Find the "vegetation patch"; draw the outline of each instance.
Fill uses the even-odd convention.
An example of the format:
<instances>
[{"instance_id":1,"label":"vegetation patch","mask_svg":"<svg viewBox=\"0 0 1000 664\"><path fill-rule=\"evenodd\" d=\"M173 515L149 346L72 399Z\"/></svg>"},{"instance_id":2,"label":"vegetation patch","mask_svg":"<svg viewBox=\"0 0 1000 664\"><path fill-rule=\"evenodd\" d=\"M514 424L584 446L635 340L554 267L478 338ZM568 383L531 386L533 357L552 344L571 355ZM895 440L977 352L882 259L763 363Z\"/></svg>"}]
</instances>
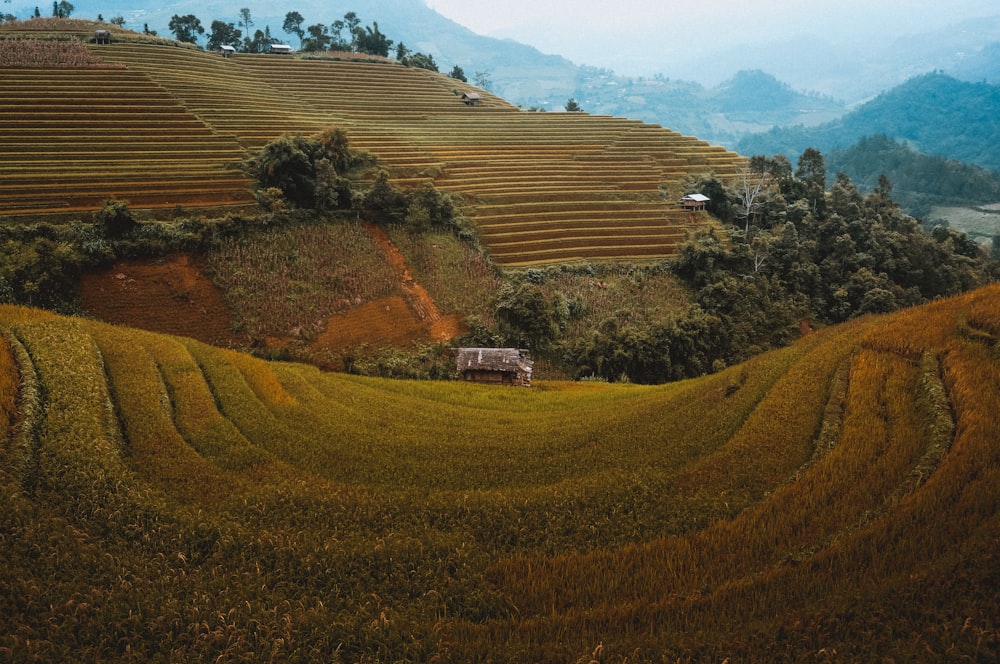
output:
<instances>
[{"instance_id":1,"label":"vegetation patch","mask_svg":"<svg viewBox=\"0 0 1000 664\"><path fill-rule=\"evenodd\" d=\"M302 224L226 240L207 257L207 268L214 280L224 291L238 331L256 340L268 336L312 339L325 330L328 318L362 304L398 293L398 283L383 254L378 251L371 236L362 224L355 222L337 222L321 224Z\"/></svg>"},{"instance_id":2,"label":"vegetation patch","mask_svg":"<svg viewBox=\"0 0 1000 664\"><path fill-rule=\"evenodd\" d=\"M124 69L125 65L118 63L107 63L96 56L79 41L74 39L59 40L45 39L6 38L0 40L0 67L33 69L50 68L95 69Z\"/></svg>"}]
</instances>

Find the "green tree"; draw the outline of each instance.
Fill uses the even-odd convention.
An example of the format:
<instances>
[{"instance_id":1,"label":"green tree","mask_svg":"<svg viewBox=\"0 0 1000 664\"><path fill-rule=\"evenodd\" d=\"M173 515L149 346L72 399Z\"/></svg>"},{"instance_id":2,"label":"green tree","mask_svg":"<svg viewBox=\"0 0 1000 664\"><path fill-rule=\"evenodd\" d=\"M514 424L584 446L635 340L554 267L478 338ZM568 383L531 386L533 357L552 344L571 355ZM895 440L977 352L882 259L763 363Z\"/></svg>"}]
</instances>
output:
<instances>
[{"instance_id":1,"label":"green tree","mask_svg":"<svg viewBox=\"0 0 1000 664\"><path fill-rule=\"evenodd\" d=\"M798 161L795 176L804 187L804 197L810 202L813 212L819 216L823 215L825 209L824 200L826 181L826 170L823 157L819 150L810 147L803 152Z\"/></svg>"},{"instance_id":2,"label":"green tree","mask_svg":"<svg viewBox=\"0 0 1000 664\"><path fill-rule=\"evenodd\" d=\"M498 297L496 308L498 318L501 322L502 329L512 344L538 350L549 347L558 335L560 326L564 324L568 313L560 301L561 296L547 296L543 289L533 283L524 283L516 287L508 286L503 289Z\"/></svg>"},{"instance_id":3,"label":"green tree","mask_svg":"<svg viewBox=\"0 0 1000 664\"><path fill-rule=\"evenodd\" d=\"M267 144L250 163L250 170L255 174L260 190L279 189L286 200L298 206L325 209L350 207L353 201L348 174L365 163L365 157L351 149L345 132L338 128L330 128L313 137L286 136Z\"/></svg>"},{"instance_id":4,"label":"green tree","mask_svg":"<svg viewBox=\"0 0 1000 664\"><path fill-rule=\"evenodd\" d=\"M218 50L221 46L226 45L236 48L240 47L242 43L242 32L231 22L226 22L215 20L211 24L210 34L207 45L207 48L211 50Z\"/></svg>"},{"instance_id":5,"label":"green tree","mask_svg":"<svg viewBox=\"0 0 1000 664\"><path fill-rule=\"evenodd\" d=\"M266 53L269 49L270 45L277 43L277 39L271 36L269 26L265 26L265 31L257 30L255 32L253 38L245 40L246 53Z\"/></svg>"},{"instance_id":6,"label":"green tree","mask_svg":"<svg viewBox=\"0 0 1000 664\"><path fill-rule=\"evenodd\" d=\"M315 52L327 50L330 46L331 40L329 30L325 24L314 24L307 27L307 32L309 36L302 40L300 47L303 52Z\"/></svg>"},{"instance_id":7,"label":"green tree","mask_svg":"<svg viewBox=\"0 0 1000 664\"><path fill-rule=\"evenodd\" d=\"M582 112L582 109L577 101L573 98L569 98L565 105L565 110L568 112Z\"/></svg>"},{"instance_id":8,"label":"green tree","mask_svg":"<svg viewBox=\"0 0 1000 664\"><path fill-rule=\"evenodd\" d=\"M240 24L248 41L250 38L250 29L254 24L251 16L251 12L248 7L244 7L239 10L240 20Z\"/></svg>"},{"instance_id":9,"label":"green tree","mask_svg":"<svg viewBox=\"0 0 1000 664\"><path fill-rule=\"evenodd\" d=\"M58 0L58 3L54 0L53 5L53 17L62 18L67 18L71 15L75 8L74 5L66 0Z\"/></svg>"},{"instance_id":10,"label":"green tree","mask_svg":"<svg viewBox=\"0 0 1000 664\"><path fill-rule=\"evenodd\" d=\"M124 17L120 15L112 17L109 22L113 25L120 27L124 27L126 21Z\"/></svg>"},{"instance_id":11,"label":"green tree","mask_svg":"<svg viewBox=\"0 0 1000 664\"><path fill-rule=\"evenodd\" d=\"M378 172L372 186L363 199L362 206L364 210L374 221L384 224L395 224L402 223L406 218L408 207L406 197L400 192L393 188L389 180L388 172L383 169Z\"/></svg>"},{"instance_id":12,"label":"green tree","mask_svg":"<svg viewBox=\"0 0 1000 664\"><path fill-rule=\"evenodd\" d=\"M95 222L100 226L107 237L114 238L126 235L138 225L138 221L128 207L126 201L112 200L107 201L99 212L95 213Z\"/></svg>"},{"instance_id":13,"label":"green tree","mask_svg":"<svg viewBox=\"0 0 1000 664\"><path fill-rule=\"evenodd\" d=\"M301 42L305 35L302 25L304 21L304 17L297 11L292 11L287 13L286 14L282 28L285 33L289 34L293 34L297 36Z\"/></svg>"},{"instance_id":14,"label":"green tree","mask_svg":"<svg viewBox=\"0 0 1000 664\"><path fill-rule=\"evenodd\" d=\"M358 51L357 40L356 42L357 32L361 22L356 13L352 11L345 13L343 20L339 22L342 24L342 29L346 29L351 40L349 44L349 50Z\"/></svg>"},{"instance_id":15,"label":"green tree","mask_svg":"<svg viewBox=\"0 0 1000 664\"><path fill-rule=\"evenodd\" d=\"M175 36L178 41L190 43L197 43L198 35L204 34L205 31L201 24L200 20L192 14L182 16L174 14L169 22L168 27Z\"/></svg>"},{"instance_id":16,"label":"green tree","mask_svg":"<svg viewBox=\"0 0 1000 664\"><path fill-rule=\"evenodd\" d=\"M455 65L449 75L449 77L463 82L467 82L467 78L462 67Z\"/></svg>"},{"instance_id":17,"label":"green tree","mask_svg":"<svg viewBox=\"0 0 1000 664\"><path fill-rule=\"evenodd\" d=\"M388 57L389 51L394 42L381 33L377 22L373 22L372 26L368 26L364 28L355 28L354 32L355 38L354 43L356 52L380 56L384 57Z\"/></svg>"},{"instance_id":18,"label":"green tree","mask_svg":"<svg viewBox=\"0 0 1000 664\"><path fill-rule=\"evenodd\" d=\"M438 67L432 55L421 53L415 53L402 61L406 66L424 69L436 72L438 71Z\"/></svg>"}]
</instances>

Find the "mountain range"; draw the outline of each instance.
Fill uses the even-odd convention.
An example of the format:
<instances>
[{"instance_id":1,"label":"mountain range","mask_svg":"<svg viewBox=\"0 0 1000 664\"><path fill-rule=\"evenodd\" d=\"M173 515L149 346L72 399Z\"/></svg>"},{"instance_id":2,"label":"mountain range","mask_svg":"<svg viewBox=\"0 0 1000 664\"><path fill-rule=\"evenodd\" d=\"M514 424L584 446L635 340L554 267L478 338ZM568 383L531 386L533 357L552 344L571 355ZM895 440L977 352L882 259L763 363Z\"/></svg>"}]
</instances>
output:
<instances>
[{"instance_id":1,"label":"mountain range","mask_svg":"<svg viewBox=\"0 0 1000 664\"><path fill-rule=\"evenodd\" d=\"M835 120L816 127L794 127L776 128L768 132L745 137L736 146L742 154L783 154L793 158L809 146L824 152L852 145L864 136L882 134L905 141L915 149L928 154L940 155L1000 172L1000 86L962 81L940 72L935 72L913 78L901 85L897 86Z\"/></svg>"},{"instance_id":2,"label":"mountain range","mask_svg":"<svg viewBox=\"0 0 1000 664\"><path fill-rule=\"evenodd\" d=\"M377 22L383 34L415 51L432 55L443 73L460 65L472 81L474 74L493 92L522 107L559 112L571 97L587 111L637 118L731 147L744 135L786 125L819 125L843 114L851 105L860 103L915 76L938 69L964 80L1000 83L1000 15L985 18L956 15L954 23L933 31L879 43L845 45L808 35L753 45L738 45L719 38L719 46L707 55L659 62L660 74L650 77L622 76L607 68L578 65L562 56L547 54L518 41L481 36L434 11L421 0L371 0L362 6L350 0L303 0L286 5L249 0L239 2L180 0L154 5L143 0L77 0L73 15L88 18L122 16L126 27L141 31L145 26L167 36L171 16L194 14L207 30L214 19L239 24L241 6L250 10L254 29L269 28L272 35L297 47L297 37L282 32L285 13L297 10L305 19L303 25L328 24L354 10L364 26ZM7 0L4 11L22 18L30 16L36 5L32 0Z\"/></svg>"}]
</instances>

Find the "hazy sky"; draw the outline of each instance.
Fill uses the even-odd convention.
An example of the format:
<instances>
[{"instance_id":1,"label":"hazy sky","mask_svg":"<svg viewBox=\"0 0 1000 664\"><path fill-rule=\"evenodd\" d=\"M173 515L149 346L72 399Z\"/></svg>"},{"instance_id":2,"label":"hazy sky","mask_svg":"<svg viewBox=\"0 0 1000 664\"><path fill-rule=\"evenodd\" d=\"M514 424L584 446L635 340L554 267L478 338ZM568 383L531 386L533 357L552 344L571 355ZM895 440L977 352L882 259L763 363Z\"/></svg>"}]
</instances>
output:
<instances>
[{"instance_id":1,"label":"hazy sky","mask_svg":"<svg viewBox=\"0 0 1000 664\"><path fill-rule=\"evenodd\" d=\"M958 22L965 17L997 14L993 0L771 0L765 3L738 0L527 0L425 0L429 7L482 35L513 38L546 52L563 55L577 63L610 67L621 73L647 73L666 57L673 59L700 56L709 46L755 44L809 34L843 43L858 39L889 39L902 34L928 31Z\"/></svg>"}]
</instances>

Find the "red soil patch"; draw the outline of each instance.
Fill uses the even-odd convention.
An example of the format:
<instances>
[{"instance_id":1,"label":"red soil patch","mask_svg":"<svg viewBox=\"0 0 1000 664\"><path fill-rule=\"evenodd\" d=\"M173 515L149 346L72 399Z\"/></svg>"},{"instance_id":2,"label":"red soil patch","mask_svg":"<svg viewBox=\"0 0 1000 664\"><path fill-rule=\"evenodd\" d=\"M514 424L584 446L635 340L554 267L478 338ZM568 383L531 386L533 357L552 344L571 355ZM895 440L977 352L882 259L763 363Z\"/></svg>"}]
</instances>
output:
<instances>
[{"instance_id":1,"label":"red soil patch","mask_svg":"<svg viewBox=\"0 0 1000 664\"><path fill-rule=\"evenodd\" d=\"M246 341L232 331L233 322L222 293L202 271L197 261L186 253L160 259L123 261L104 271L84 274L81 280L82 309L85 313L105 321L172 335L187 336L213 345L226 347L245 345Z\"/></svg>"},{"instance_id":2,"label":"red soil patch","mask_svg":"<svg viewBox=\"0 0 1000 664\"><path fill-rule=\"evenodd\" d=\"M190 255L181 254L159 259L122 261L107 270L83 275L81 283L82 308L85 313L108 322L163 333L190 337L213 345L225 347L247 347L251 341L232 332L233 320L222 293L204 273L200 262ZM455 315L442 316L426 290L414 281L403 256L382 230L371 224L370 229L400 279L402 296L384 298L358 306L345 313L330 317L323 332L308 345L318 362L331 369L339 369L339 356L362 347L373 349L407 346L415 342L444 343L465 331L461 319ZM273 349L287 346L292 338L269 338L265 341Z\"/></svg>"},{"instance_id":3,"label":"red soil patch","mask_svg":"<svg viewBox=\"0 0 1000 664\"><path fill-rule=\"evenodd\" d=\"M373 349L405 346L417 342L429 342L444 343L465 331L461 319L455 315L442 316L432 299L423 287L414 280L402 254L383 230L374 224L367 224L368 228L400 280L401 296L384 298L356 307L345 313L329 318L326 329L309 347L328 359L365 345Z\"/></svg>"}]
</instances>

